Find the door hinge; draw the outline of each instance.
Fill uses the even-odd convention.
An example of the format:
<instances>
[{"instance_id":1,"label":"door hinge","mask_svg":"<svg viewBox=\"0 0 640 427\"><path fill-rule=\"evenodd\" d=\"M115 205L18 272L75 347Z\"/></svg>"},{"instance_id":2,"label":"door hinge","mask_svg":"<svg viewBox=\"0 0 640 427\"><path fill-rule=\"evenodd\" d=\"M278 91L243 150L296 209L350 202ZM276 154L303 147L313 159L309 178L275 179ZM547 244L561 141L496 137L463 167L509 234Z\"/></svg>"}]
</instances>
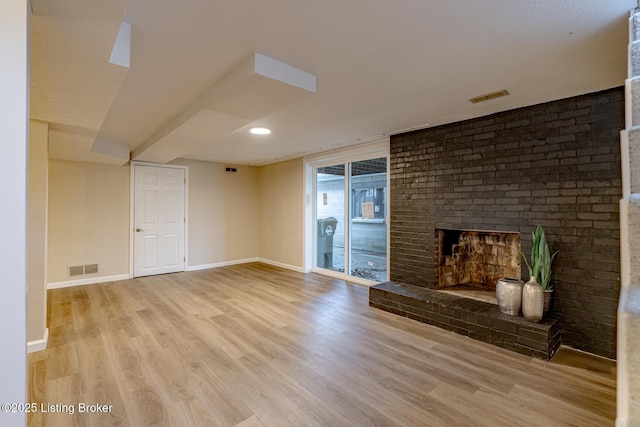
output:
<instances>
[{"instance_id":1,"label":"door hinge","mask_svg":"<svg viewBox=\"0 0 640 427\"><path fill-rule=\"evenodd\" d=\"M183 262L186 262L186 257L183 257Z\"/></svg>"},{"instance_id":2,"label":"door hinge","mask_svg":"<svg viewBox=\"0 0 640 427\"><path fill-rule=\"evenodd\" d=\"M183 222L186 223L186 217L183 217Z\"/></svg>"}]
</instances>

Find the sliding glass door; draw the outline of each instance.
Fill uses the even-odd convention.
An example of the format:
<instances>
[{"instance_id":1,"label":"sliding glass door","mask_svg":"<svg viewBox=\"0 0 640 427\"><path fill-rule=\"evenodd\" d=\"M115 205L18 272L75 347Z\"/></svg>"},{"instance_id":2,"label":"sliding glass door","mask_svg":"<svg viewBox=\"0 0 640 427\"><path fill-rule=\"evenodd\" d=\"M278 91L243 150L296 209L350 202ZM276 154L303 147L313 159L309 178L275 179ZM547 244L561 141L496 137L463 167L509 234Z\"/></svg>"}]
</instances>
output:
<instances>
[{"instance_id":1,"label":"sliding glass door","mask_svg":"<svg viewBox=\"0 0 640 427\"><path fill-rule=\"evenodd\" d=\"M350 198L349 202L350 236L349 254L350 264L349 275L379 282L387 281L387 226L386 222L387 212L387 157L353 162L349 164L350 173L349 192Z\"/></svg>"},{"instance_id":2,"label":"sliding glass door","mask_svg":"<svg viewBox=\"0 0 640 427\"><path fill-rule=\"evenodd\" d=\"M316 223L315 242L315 267L342 273L365 280L381 282L387 280L387 157L349 161L340 163L317 166L315 170L315 219Z\"/></svg>"},{"instance_id":3,"label":"sliding glass door","mask_svg":"<svg viewBox=\"0 0 640 427\"><path fill-rule=\"evenodd\" d=\"M316 168L316 267L341 272L345 272L345 224L344 220L345 204L345 164L339 164Z\"/></svg>"}]
</instances>

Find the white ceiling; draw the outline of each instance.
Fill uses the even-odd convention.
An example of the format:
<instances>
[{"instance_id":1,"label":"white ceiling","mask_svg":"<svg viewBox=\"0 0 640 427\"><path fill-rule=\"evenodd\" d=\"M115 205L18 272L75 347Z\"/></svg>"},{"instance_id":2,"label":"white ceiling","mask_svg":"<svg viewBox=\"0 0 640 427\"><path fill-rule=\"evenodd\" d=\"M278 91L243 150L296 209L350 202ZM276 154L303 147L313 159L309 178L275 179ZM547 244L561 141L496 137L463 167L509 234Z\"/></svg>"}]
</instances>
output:
<instances>
[{"instance_id":1,"label":"white ceiling","mask_svg":"<svg viewBox=\"0 0 640 427\"><path fill-rule=\"evenodd\" d=\"M436 125L623 85L626 74L627 18L636 0L536 0L524 1L502 0L359 0L217 1L195 0L32 0L32 118L52 122L51 158L118 164L123 160L90 151L96 137L127 145L135 153L160 141L163 128L172 132L172 153L187 158L228 163L260 165L370 140L401 129L427 124ZM217 112L207 109L193 110L199 99L256 52L317 77L316 91L286 106L281 105L257 119L220 122ZM108 59L122 19L131 24L131 60L129 69L110 64ZM505 88L512 95L478 104L469 103L468 98ZM274 130L271 135L257 137L247 132L252 125L264 125Z\"/></svg>"}]
</instances>

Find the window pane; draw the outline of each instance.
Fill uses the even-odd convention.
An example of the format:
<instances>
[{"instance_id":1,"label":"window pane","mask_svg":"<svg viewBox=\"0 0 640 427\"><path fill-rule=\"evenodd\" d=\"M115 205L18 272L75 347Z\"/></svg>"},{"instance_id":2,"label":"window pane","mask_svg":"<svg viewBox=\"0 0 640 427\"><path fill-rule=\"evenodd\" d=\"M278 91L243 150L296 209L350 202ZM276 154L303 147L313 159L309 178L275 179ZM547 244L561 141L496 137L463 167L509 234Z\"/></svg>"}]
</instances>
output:
<instances>
[{"instance_id":1,"label":"window pane","mask_svg":"<svg viewBox=\"0 0 640 427\"><path fill-rule=\"evenodd\" d=\"M376 281L387 281L387 227L386 223L387 163L387 158L379 158L351 163L350 186L350 246L350 275Z\"/></svg>"},{"instance_id":2,"label":"window pane","mask_svg":"<svg viewBox=\"0 0 640 427\"><path fill-rule=\"evenodd\" d=\"M345 245L344 220L345 216L345 168L344 164L318 168L316 175L316 216L317 222L316 245L316 266L341 272L345 271L344 249Z\"/></svg>"}]
</instances>

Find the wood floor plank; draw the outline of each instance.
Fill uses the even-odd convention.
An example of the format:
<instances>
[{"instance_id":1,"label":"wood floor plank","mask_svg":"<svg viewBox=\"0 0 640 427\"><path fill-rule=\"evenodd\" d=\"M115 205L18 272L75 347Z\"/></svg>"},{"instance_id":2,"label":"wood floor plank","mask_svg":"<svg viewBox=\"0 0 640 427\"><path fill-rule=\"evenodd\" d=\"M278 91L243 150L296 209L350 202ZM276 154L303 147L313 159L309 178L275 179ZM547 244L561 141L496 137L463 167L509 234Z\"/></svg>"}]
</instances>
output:
<instances>
[{"instance_id":1,"label":"wood floor plank","mask_svg":"<svg viewBox=\"0 0 640 427\"><path fill-rule=\"evenodd\" d=\"M556 425L558 421L569 424L577 423L576 426L584 426L593 424L580 424L577 418L568 419L554 415L555 419L549 417L544 409L546 405L541 402L536 402L526 401L510 394L506 395L486 388L480 388L474 395L474 401L482 405L492 412L502 413L514 426L527 427L546 427ZM598 422L605 423L601 425L606 425L606 420L598 419Z\"/></svg>"},{"instance_id":2,"label":"wood floor plank","mask_svg":"<svg viewBox=\"0 0 640 427\"><path fill-rule=\"evenodd\" d=\"M235 425L234 427L265 427L263 423L255 416L251 416L251 417Z\"/></svg>"},{"instance_id":3,"label":"wood floor plank","mask_svg":"<svg viewBox=\"0 0 640 427\"><path fill-rule=\"evenodd\" d=\"M541 411L550 406L554 408L553 413L553 419L561 425L565 425L586 426L600 426L613 425L609 416L603 416L602 412L610 414L611 410L615 411L615 407L611 407L610 402L604 401L595 401L591 399L577 405L560 397L551 395L547 393L527 388L523 385L517 384L514 388L508 395L517 399L522 403L529 404L536 401L540 406Z\"/></svg>"},{"instance_id":4,"label":"wood floor plank","mask_svg":"<svg viewBox=\"0 0 640 427\"><path fill-rule=\"evenodd\" d=\"M476 408L480 405L474 400L474 395L460 390L445 383L441 383L434 389L429 392L429 395L437 399L440 405L445 405L449 407L456 423L463 425L483 427L489 427L497 425L504 426L512 426L517 425L502 411L492 411L486 410L479 416Z\"/></svg>"},{"instance_id":5,"label":"wood floor plank","mask_svg":"<svg viewBox=\"0 0 640 427\"><path fill-rule=\"evenodd\" d=\"M47 350L29 355L28 399L39 404L99 403L112 406L108 413L36 413L28 416L29 426L213 426L236 427L329 426L494 426L613 426L615 417L616 365L606 361L589 362L589 355L572 356L562 351L557 363L537 360L369 307L368 288L314 274L304 274L256 263L206 270L157 276L48 291L50 340Z\"/></svg>"}]
</instances>

